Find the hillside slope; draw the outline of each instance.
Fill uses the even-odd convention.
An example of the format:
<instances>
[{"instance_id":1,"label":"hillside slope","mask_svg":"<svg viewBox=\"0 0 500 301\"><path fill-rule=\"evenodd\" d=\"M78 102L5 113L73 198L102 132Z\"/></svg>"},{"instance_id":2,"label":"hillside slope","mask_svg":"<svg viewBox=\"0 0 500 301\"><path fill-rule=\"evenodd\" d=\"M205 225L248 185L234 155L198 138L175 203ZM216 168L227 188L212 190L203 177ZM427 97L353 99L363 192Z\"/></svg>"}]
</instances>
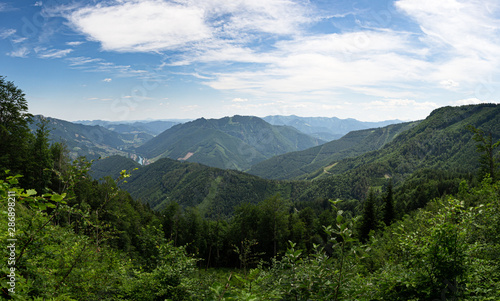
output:
<instances>
[{"instance_id":1,"label":"hillside slope","mask_svg":"<svg viewBox=\"0 0 500 301\"><path fill-rule=\"evenodd\" d=\"M323 141L306 135L291 127L279 126L273 126L259 118L247 116L234 116L220 119L201 119L174 126L137 148L137 153L154 160L164 157L200 163L214 167L229 169L244 170L256 163L276 155L320 145Z\"/></svg>"},{"instance_id":2,"label":"hillside slope","mask_svg":"<svg viewBox=\"0 0 500 301\"><path fill-rule=\"evenodd\" d=\"M442 170L448 173L477 174L480 156L476 149L477 142L472 139L473 134L466 128L470 125L492 134L493 141L500 141L500 105L488 104L456 107L445 107L437 109L430 114L427 118L411 129L401 133L391 142L387 144L381 149L364 154L357 157L340 160L330 167L327 174L321 171L308 175L308 179L316 179L312 188L302 196L306 199L317 198L326 198L361 199L365 197L369 187L379 187L385 183L388 178L392 178L395 185L401 184L417 172L431 173L435 171L438 175ZM499 156L498 150L495 155L498 161Z\"/></svg>"},{"instance_id":3,"label":"hillside slope","mask_svg":"<svg viewBox=\"0 0 500 301\"><path fill-rule=\"evenodd\" d=\"M231 215L236 205L244 203L256 203L279 193L287 199L295 198L294 194L304 190L309 183L303 182L285 182L265 180L245 173L233 170L225 170L206 166L196 163L181 162L167 158L163 158L147 166L143 166L136 170L123 186L133 197L147 203L155 210L159 210L165 207L169 202L174 201L185 207L192 206L198 208L202 214L210 216L219 215Z\"/></svg>"},{"instance_id":4,"label":"hillside slope","mask_svg":"<svg viewBox=\"0 0 500 301\"><path fill-rule=\"evenodd\" d=\"M356 131L351 132L339 139L303 151L293 152L274 157L254 165L247 172L264 178L273 179L293 179L313 172L321 168L325 167L327 173L330 164L345 158L357 156L367 152L379 149L392 140L399 134L417 125L420 122L410 122L390 125L382 128L378 128Z\"/></svg>"}]
</instances>

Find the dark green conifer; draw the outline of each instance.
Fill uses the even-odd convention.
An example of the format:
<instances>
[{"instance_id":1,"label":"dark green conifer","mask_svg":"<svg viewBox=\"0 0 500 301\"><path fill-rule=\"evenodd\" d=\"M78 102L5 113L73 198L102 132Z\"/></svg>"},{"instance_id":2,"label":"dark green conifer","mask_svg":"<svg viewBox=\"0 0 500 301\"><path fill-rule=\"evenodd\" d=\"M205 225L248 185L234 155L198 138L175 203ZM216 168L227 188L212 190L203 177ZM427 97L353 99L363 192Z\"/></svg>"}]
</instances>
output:
<instances>
[{"instance_id":1,"label":"dark green conifer","mask_svg":"<svg viewBox=\"0 0 500 301\"><path fill-rule=\"evenodd\" d=\"M365 242L369 240L369 234L371 230L376 230L375 203L375 194L373 189L370 189L368 197L365 201L363 208L362 218L361 220L361 224L359 228L359 237L362 242Z\"/></svg>"},{"instance_id":2,"label":"dark green conifer","mask_svg":"<svg viewBox=\"0 0 500 301\"><path fill-rule=\"evenodd\" d=\"M384 203L383 219L384 223L388 226L391 224L394 219L395 213L394 214L393 194L393 190L392 179L390 179L387 188L386 194L384 198Z\"/></svg>"}]
</instances>

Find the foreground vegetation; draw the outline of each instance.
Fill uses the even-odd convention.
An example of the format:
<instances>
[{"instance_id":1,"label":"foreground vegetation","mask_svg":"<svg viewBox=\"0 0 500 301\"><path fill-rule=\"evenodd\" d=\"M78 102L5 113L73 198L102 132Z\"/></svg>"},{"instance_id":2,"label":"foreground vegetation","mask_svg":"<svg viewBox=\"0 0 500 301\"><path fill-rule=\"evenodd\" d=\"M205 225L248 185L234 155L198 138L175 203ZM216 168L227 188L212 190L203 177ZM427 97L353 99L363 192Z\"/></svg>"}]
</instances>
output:
<instances>
[{"instance_id":1,"label":"foreground vegetation","mask_svg":"<svg viewBox=\"0 0 500 301\"><path fill-rule=\"evenodd\" d=\"M42 121L34 133L26 129L30 118L22 91L0 77L2 113L11 112L0 116L0 133L3 143L0 152L0 214L0 242L3 247L1 291L3 299L24 300L497 300L500 293L500 188L497 163L498 145L490 136L472 127L480 168L471 173L453 172L449 170L419 169L393 187L392 178L372 186L365 198L338 200L316 199L293 202L276 194L259 202L239 204L231 216L213 214L208 219L195 207L183 207L171 201L160 211L154 211L119 188L130 176L130 172L123 171L113 179L93 180L89 173L90 163L83 159L70 162L63 144L48 142L48 130Z\"/></svg>"}]
</instances>

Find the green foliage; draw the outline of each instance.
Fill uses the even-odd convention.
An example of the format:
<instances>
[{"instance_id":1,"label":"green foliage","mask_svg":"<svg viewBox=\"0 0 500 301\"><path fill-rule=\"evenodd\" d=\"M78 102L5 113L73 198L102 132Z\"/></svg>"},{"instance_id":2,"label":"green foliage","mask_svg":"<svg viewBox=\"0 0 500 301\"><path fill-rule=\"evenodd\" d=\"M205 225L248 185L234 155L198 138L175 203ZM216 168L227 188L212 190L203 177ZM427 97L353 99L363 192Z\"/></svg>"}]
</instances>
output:
<instances>
[{"instance_id":1,"label":"green foliage","mask_svg":"<svg viewBox=\"0 0 500 301\"><path fill-rule=\"evenodd\" d=\"M126 298L132 300L192 300L191 295L191 291L195 289L194 284L190 282L190 278L192 278L195 270L195 265L196 259L187 256L185 249L181 247L175 247L171 243L161 243L155 247L159 249L159 260L158 264L154 270L150 272L135 272L137 279L132 283L131 287L127 289Z\"/></svg>"}]
</instances>

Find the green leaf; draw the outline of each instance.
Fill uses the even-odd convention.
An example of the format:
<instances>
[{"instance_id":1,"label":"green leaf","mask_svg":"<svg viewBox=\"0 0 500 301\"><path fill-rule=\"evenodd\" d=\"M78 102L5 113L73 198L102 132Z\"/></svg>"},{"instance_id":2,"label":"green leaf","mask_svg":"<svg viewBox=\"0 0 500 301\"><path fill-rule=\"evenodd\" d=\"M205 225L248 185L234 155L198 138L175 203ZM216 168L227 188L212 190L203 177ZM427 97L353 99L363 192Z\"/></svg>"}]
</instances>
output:
<instances>
[{"instance_id":1,"label":"green leaf","mask_svg":"<svg viewBox=\"0 0 500 301\"><path fill-rule=\"evenodd\" d=\"M343 219L342 215L337 215L336 220L339 225L341 223Z\"/></svg>"},{"instance_id":2,"label":"green leaf","mask_svg":"<svg viewBox=\"0 0 500 301\"><path fill-rule=\"evenodd\" d=\"M28 189L26 192L27 195L30 196L35 195L37 194L36 190L32 189Z\"/></svg>"},{"instance_id":3,"label":"green leaf","mask_svg":"<svg viewBox=\"0 0 500 301\"><path fill-rule=\"evenodd\" d=\"M55 194L51 196L51 200L57 202L61 202L63 200L64 196L62 195Z\"/></svg>"}]
</instances>

